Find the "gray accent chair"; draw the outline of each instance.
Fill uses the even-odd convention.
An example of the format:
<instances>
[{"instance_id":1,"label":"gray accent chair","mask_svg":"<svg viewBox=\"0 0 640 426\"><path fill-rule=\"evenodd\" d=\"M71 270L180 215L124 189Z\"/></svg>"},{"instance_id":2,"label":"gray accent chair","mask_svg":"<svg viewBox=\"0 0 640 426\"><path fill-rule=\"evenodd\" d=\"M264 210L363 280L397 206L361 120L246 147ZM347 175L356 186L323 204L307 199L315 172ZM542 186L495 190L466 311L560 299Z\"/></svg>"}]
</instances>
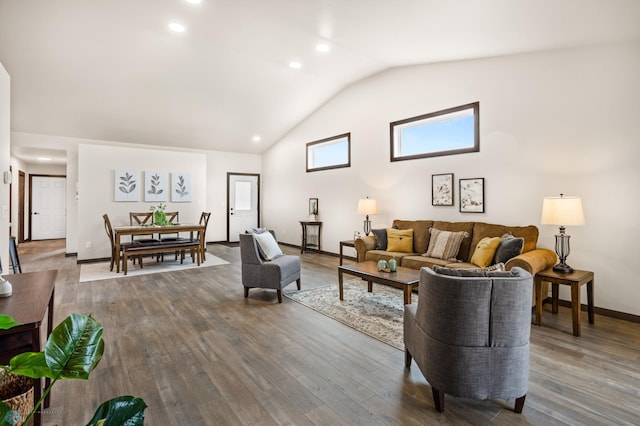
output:
<instances>
[{"instance_id":1,"label":"gray accent chair","mask_svg":"<svg viewBox=\"0 0 640 426\"><path fill-rule=\"evenodd\" d=\"M464 272L447 268L440 268L441 274L425 267L421 269L418 301L417 305L405 305L404 316L405 368L409 369L413 358L431 386L436 410L444 412L444 394L477 399L515 399L515 413L522 413L528 388L531 317L531 304L533 281L531 274L518 266L509 271L482 272L476 271L474 276L452 276L457 274L474 275L472 271Z\"/></svg>"},{"instance_id":2,"label":"gray accent chair","mask_svg":"<svg viewBox=\"0 0 640 426\"><path fill-rule=\"evenodd\" d=\"M244 297L247 298L250 288L261 288L276 289L279 303L282 303L282 289L291 283L295 281L297 285L298 291L301 287L300 274L300 257L291 255L283 255L269 261L263 259L259 251L258 245L252 233L239 234L240 240L240 245L242 269L242 283L244 287ZM274 232L270 231L275 236Z\"/></svg>"}]
</instances>

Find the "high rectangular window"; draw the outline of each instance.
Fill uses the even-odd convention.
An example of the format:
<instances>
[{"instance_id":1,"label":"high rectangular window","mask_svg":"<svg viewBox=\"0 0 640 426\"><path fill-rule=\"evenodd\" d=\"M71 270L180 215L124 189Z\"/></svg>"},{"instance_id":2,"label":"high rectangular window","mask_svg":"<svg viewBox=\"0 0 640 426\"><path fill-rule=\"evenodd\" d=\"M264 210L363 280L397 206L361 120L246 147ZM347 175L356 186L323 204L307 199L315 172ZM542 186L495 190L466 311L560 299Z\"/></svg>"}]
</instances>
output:
<instances>
[{"instance_id":1,"label":"high rectangular window","mask_svg":"<svg viewBox=\"0 0 640 426\"><path fill-rule=\"evenodd\" d=\"M350 132L344 134L328 138L306 144L306 171L308 172L331 169L335 168L350 167Z\"/></svg>"},{"instance_id":2,"label":"high rectangular window","mask_svg":"<svg viewBox=\"0 0 640 426\"><path fill-rule=\"evenodd\" d=\"M428 157L448 155L479 151L479 102L473 103L406 119L390 123L391 143L391 161L396 161Z\"/></svg>"}]
</instances>

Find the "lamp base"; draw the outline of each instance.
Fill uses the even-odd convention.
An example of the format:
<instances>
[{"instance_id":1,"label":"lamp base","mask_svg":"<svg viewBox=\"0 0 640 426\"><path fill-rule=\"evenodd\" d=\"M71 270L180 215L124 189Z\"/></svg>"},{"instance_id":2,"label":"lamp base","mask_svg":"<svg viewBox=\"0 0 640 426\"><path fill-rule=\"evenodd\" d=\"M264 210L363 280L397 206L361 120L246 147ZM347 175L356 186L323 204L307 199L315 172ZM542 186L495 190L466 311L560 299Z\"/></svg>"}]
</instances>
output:
<instances>
[{"instance_id":1,"label":"lamp base","mask_svg":"<svg viewBox=\"0 0 640 426\"><path fill-rule=\"evenodd\" d=\"M567 274L575 272L574 271L574 269L565 263L559 263L552 267L555 272Z\"/></svg>"}]
</instances>

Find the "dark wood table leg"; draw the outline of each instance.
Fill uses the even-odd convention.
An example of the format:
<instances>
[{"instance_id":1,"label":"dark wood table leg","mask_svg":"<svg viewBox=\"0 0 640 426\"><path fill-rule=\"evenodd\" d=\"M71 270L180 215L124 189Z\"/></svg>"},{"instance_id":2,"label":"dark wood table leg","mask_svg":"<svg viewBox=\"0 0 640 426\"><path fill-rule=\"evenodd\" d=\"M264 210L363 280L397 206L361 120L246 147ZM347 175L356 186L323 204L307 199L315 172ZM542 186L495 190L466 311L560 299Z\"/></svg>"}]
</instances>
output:
<instances>
[{"instance_id":1,"label":"dark wood table leg","mask_svg":"<svg viewBox=\"0 0 640 426\"><path fill-rule=\"evenodd\" d=\"M588 317L589 323L594 324L595 319L594 316L594 279L593 279L587 283L587 287L588 307Z\"/></svg>"},{"instance_id":2,"label":"dark wood table leg","mask_svg":"<svg viewBox=\"0 0 640 426\"><path fill-rule=\"evenodd\" d=\"M343 271L340 269L338 269L338 273L339 289L339 298L342 302L344 300L343 297Z\"/></svg>"},{"instance_id":3,"label":"dark wood table leg","mask_svg":"<svg viewBox=\"0 0 640 426\"><path fill-rule=\"evenodd\" d=\"M42 350L41 347L40 334L41 330L38 326L37 328L33 329L32 336L32 344L33 352L39 352ZM42 379L34 379L34 390L33 394L34 400L34 405L38 402L42 396ZM42 405L35 413L33 417L33 422L34 426L41 426L42 424Z\"/></svg>"},{"instance_id":4,"label":"dark wood table leg","mask_svg":"<svg viewBox=\"0 0 640 426\"><path fill-rule=\"evenodd\" d=\"M559 301L559 284L555 283L551 283L552 285L552 311L553 315L558 313Z\"/></svg>"},{"instance_id":5,"label":"dark wood table leg","mask_svg":"<svg viewBox=\"0 0 640 426\"><path fill-rule=\"evenodd\" d=\"M573 282L571 285L571 300L572 308L573 330L573 336L581 336L581 313L580 290L581 286L579 282Z\"/></svg>"},{"instance_id":6,"label":"dark wood table leg","mask_svg":"<svg viewBox=\"0 0 640 426\"><path fill-rule=\"evenodd\" d=\"M51 292L51 296L48 307L47 326L47 339L51 334L53 329L54 309L54 303L55 289ZM45 397L44 404L44 408L48 408L50 405L50 400L51 392ZM45 381L45 388L49 387L52 379L46 378Z\"/></svg>"},{"instance_id":7,"label":"dark wood table leg","mask_svg":"<svg viewBox=\"0 0 640 426\"><path fill-rule=\"evenodd\" d=\"M372 292L372 286L373 282L371 281L367 281L368 287L368 292Z\"/></svg>"},{"instance_id":8,"label":"dark wood table leg","mask_svg":"<svg viewBox=\"0 0 640 426\"><path fill-rule=\"evenodd\" d=\"M542 278L535 278L535 287L536 305L535 309L536 317L536 325L541 326L542 308Z\"/></svg>"},{"instance_id":9,"label":"dark wood table leg","mask_svg":"<svg viewBox=\"0 0 640 426\"><path fill-rule=\"evenodd\" d=\"M412 286L408 285L405 285L404 288L404 305L411 304L411 298Z\"/></svg>"}]
</instances>

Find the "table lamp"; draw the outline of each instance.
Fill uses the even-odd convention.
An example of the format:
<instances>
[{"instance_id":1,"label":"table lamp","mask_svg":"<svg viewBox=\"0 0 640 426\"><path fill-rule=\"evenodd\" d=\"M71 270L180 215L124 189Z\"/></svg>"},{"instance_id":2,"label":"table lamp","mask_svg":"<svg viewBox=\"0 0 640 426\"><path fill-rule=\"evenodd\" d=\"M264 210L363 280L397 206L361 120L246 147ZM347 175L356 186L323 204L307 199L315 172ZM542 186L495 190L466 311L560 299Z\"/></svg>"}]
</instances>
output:
<instances>
[{"instance_id":1,"label":"table lamp","mask_svg":"<svg viewBox=\"0 0 640 426\"><path fill-rule=\"evenodd\" d=\"M374 199L370 199L367 197L364 199L359 199L358 204L357 213L366 215L366 219L364 221L364 230L365 236L369 234L371 230L371 222L369 219L369 215L376 214L378 213L377 206L377 201Z\"/></svg>"},{"instance_id":2,"label":"table lamp","mask_svg":"<svg viewBox=\"0 0 640 426\"><path fill-rule=\"evenodd\" d=\"M560 262L552 268L553 270L560 273L571 273L575 270L565 262L570 252L570 236L565 233L565 226L571 226L584 225L585 221L581 199L578 197L565 196L561 193L559 197L545 197L543 201L541 224L552 225L559 225L559 234L555 234L555 250Z\"/></svg>"}]
</instances>

